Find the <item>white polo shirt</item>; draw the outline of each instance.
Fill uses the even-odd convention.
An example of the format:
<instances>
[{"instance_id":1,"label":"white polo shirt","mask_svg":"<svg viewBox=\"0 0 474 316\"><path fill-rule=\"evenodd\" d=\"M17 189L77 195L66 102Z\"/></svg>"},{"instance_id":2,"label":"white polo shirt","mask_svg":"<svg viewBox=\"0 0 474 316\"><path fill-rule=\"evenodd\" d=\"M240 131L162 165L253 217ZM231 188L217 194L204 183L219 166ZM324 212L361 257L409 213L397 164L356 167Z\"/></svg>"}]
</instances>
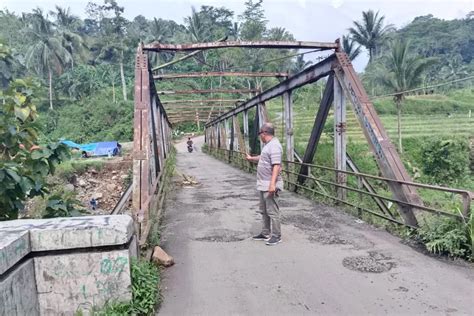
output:
<instances>
[{"instance_id":1,"label":"white polo shirt","mask_svg":"<svg viewBox=\"0 0 474 316\"><path fill-rule=\"evenodd\" d=\"M268 191L269 186L271 181L272 171L272 165L282 165L282 147L279 141L275 136L269 142L264 145L261 152L257 167L257 191ZM277 178L276 185L277 189L283 190L283 181L280 173Z\"/></svg>"}]
</instances>

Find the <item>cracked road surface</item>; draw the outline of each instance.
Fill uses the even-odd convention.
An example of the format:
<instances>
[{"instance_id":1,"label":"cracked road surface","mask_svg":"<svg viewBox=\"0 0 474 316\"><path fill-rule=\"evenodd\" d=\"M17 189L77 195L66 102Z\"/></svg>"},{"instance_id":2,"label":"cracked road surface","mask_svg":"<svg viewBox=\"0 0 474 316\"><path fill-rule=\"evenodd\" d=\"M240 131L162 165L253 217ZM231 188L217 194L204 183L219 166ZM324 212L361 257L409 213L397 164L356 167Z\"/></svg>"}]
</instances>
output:
<instances>
[{"instance_id":1,"label":"cracked road surface","mask_svg":"<svg viewBox=\"0 0 474 316\"><path fill-rule=\"evenodd\" d=\"M290 192L283 192L280 201L282 213L282 243L271 247L250 238L260 230L260 215L256 213L258 209L258 197L255 190L255 177L217 160L201 152L199 148L203 141L203 137L194 139L199 151L188 153L184 142L177 145L177 171L196 178L198 185L178 187L167 202L163 216L162 247L176 260L174 266L163 271L162 289L163 301L159 315L415 315L473 315L474 273L472 266L429 257L403 244L400 239L384 231L363 223L335 208L322 205Z\"/></svg>"}]
</instances>

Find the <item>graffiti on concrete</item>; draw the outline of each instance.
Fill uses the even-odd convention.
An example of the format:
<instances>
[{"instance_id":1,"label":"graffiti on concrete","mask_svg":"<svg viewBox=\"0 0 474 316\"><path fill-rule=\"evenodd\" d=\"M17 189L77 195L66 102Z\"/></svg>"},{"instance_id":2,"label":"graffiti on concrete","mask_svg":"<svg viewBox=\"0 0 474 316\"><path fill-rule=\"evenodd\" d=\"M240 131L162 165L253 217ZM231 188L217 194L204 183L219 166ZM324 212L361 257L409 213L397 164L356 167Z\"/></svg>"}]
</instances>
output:
<instances>
[{"instance_id":1,"label":"graffiti on concrete","mask_svg":"<svg viewBox=\"0 0 474 316\"><path fill-rule=\"evenodd\" d=\"M123 272L126 266L128 266L128 259L127 257L119 256L118 258L112 259L106 258L101 261L100 267L100 271L102 274L121 273Z\"/></svg>"},{"instance_id":2,"label":"graffiti on concrete","mask_svg":"<svg viewBox=\"0 0 474 316\"><path fill-rule=\"evenodd\" d=\"M41 278L38 289L40 293L40 301L45 302L51 310L60 310L56 302L67 300L70 307L75 306L75 308L86 309L86 306L100 306L112 299L123 300L127 300L131 298L130 283L130 261L128 255L128 250L122 250L103 253L87 253L49 257L36 258L38 272L48 272L47 274L43 273L37 273ZM50 292L54 288L54 292Z\"/></svg>"}]
</instances>

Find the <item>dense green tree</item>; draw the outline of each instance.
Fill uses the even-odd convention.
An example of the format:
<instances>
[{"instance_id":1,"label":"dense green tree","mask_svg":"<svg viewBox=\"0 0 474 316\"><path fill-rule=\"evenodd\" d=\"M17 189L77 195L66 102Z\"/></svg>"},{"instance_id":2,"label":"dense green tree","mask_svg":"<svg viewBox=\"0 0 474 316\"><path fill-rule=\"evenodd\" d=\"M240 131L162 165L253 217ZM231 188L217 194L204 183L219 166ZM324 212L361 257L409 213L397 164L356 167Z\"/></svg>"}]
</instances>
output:
<instances>
[{"instance_id":1,"label":"dense green tree","mask_svg":"<svg viewBox=\"0 0 474 316\"><path fill-rule=\"evenodd\" d=\"M429 66L436 62L436 59L425 58L410 54L409 46L409 42L401 40L395 40L390 45L389 53L383 60L379 67L380 81L394 93L394 101L397 107L397 111L398 127L397 125L399 151L403 153L402 140L401 124L402 104L407 91L416 87L421 83L423 74Z\"/></svg>"},{"instance_id":2,"label":"dense green tree","mask_svg":"<svg viewBox=\"0 0 474 316\"><path fill-rule=\"evenodd\" d=\"M304 60L304 56L303 55L299 55L298 57L297 55L296 61L293 66L292 71L292 73L298 73L305 69L307 67L311 65L312 63L313 62Z\"/></svg>"},{"instance_id":3,"label":"dense green tree","mask_svg":"<svg viewBox=\"0 0 474 316\"><path fill-rule=\"evenodd\" d=\"M13 69L15 62L15 61L12 55L11 56L11 51L9 47L7 46L0 40L0 87L2 88L6 88L10 80L12 80L13 76Z\"/></svg>"},{"instance_id":4,"label":"dense green tree","mask_svg":"<svg viewBox=\"0 0 474 316\"><path fill-rule=\"evenodd\" d=\"M244 40L255 40L262 39L265 34L266 30L266 26L268 22L265 18L264 12L262 4L263 0L247 0L245 3L245 11L238 17L241 21L240 32L240 38Z\"/></svg>"},{"instance_id":5,"label":"dense green tree","mask_svg":"<svg viewBox=\"0 0 474 316\"><path fill-rule=\"evenodd\" d=\"M81 100L99 92L101 88L105 88L109 82L107 79L107 75L105 65L102 65L97 67L82 64L66 72L59 77L57 87L64 94L75 100Z\"/></svg>"},{"instance_id":6,"label":"dense green tree","mask_svg":"<svg viewBox=\"0 0 474 316\"><path fill-rule=\"evenodd\" d=\"M72 62L72 57L69 51L63 45L63 41L55 30L53 25L48 19L41 9L35 9L30 17L30 21L27 33L31 41L31 44L26 53L26 59L27 67L35 70L38 75L43 76L47 76L49 87L49 99L50 109L53 109L53 87L52 78L54 73L61 74L65 67Z\"/></svg>"},{"instance_id":7,"label":"dense green tree","mask_svg":"<svg viewBox=\"0 0 474 316\"><path fill-rule=\"evenodd\" d=\"M80 19L76 16L71 13L70 8L63 8L59 6L55 6L55 11L50 11L50 14L55 18L55 22L56 26L60 29L65 29L70 31L74 31L76 32L80 28L82 23Z\"/></svg>"},{"instance_id":8,"label":"dense green tree","mask_svg":"<svg viewBox=\"0 0 474 316\"><path fill-rule=\"evenodd\" d=\"M81 20L70 12L69 8L64 9L56 5L56 11L51 11L50 14L56 18L54 22L58 33L58 37L61 38L62 45L69 53L72 57L71 66L74 67L74 62L82 61L86 60L87 54L87 48L84 37L80 35L78 30L81 26Z\"/></svg>"},{"instance_id":9,"label":"dense green tree","mask_svg":"<svg viewBox=\"0 0 474 316\"><path fill-rule=\"evenodd\" d=\"M34 92L38 87L32 80L17 80L10 81L7 87L0 92L0 183L0 220L16 219L23 208L25 199L38 195L43 195L47 189L47 185L45 179L47 175L54 172L55 166L68 156L68 150L64 145L53 144L38 146L38 139L39 129L36 123L37 113L34 101ZM0 60L4 60L9 57L8 49L4 49L0 55Z\"/></svg>"},{"instance_id":10,"label":"dense green tree","mask_svg":"<svg viewBox=\"0 0 474 316\"><path fill-rule=\"evenodd\" d=\"M375 12L371 10L366 11L362 12L362 21L354 21L354 27L348 28L353 40L361 45L367 49L369 53L369 63L373 61L374 57L376 57L379 52L379 48L387 33L393 29L393 25L384 25L384 21L385 17L383 15L379 17L379 11Z\"/></svg>"},{"instance_id":11,"label":"dense green tree","mask_svg":"<svg viewBox=\"0 0 474 316\"><path fill-rule=\"evenodd\" d=\"M104 0L104 4L100 5L90 2L87 7L87 11L90 17L96 20L100 27L99 28L101 32L101 41L96 42L97 47L99 52L98 59L110 63L118 63L119 67L122 86L123 99L126 101L128 99L127 94L127 87L124 69L125 57L134 50L127 45L126 30L129 23L123 16L124 8L118 5L118 3L114 0Z\"/></svg>"},{"instance_id":12,"label":"dense green tree","mask_svg":"<svg viewBox=\"0 0 474 316\"><path fill-rule=\"evenodd\" d=\"M210 38L209 30L210 31L202 20L201 15L196 11L195 7L191 7L192 11L191 16L185 18L185 22L187 33L188 31L190 41L195 42L204 42Z\"/></svg>"},{"instance_id":13,"label":"dense green tree","mask_svg":"<svg viewBox=\"0 0 474 316\"><path fill-rule=\"evenodd\" d=\"M5 44L13 51L17 50L17 48L21 48L25 47L28 43L27 39L22 31L25 26L25 20L6 9L4 10L0 10L0 36L4 41Z\"/></svg>"},{"instance_id":14,"label":"dense green tree","mask_svg":"<svg viewBox=\"0 0 474 316\"><path fill-rule=\"evenodd\" d=\"M179 25L173 21L166 20L154 18L153 21L149 21L149 31L145 39L144 43L158 42L165 43L169 43L173 42L177 38L182 37L182 33L185 31L185 27ZM161 52L163 53L150 54L149 56L152 67L172 60L175 54L170 52Z\"/></svg>"}]
</instances>

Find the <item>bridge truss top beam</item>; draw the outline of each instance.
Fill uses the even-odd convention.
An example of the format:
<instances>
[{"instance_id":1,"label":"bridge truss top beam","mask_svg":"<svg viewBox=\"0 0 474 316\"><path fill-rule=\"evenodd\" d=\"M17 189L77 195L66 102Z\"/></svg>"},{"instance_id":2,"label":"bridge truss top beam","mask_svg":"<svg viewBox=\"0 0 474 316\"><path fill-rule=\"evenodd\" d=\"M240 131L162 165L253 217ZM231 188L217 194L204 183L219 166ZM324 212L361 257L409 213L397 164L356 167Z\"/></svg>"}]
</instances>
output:
<instances>
[{"instance_id":1,"label":"bridge truss top beam","mask_svg":"<svg viewBox=\"0 0 474 316\"><path fill-rule=\"evenodd\" d=\"M199 104L222 103L234 103L243 102L246 100L244 99L204 99L202 100L173 100L161 101L162 106L163 105L182 104L190 104L195 103Z\"/></svg>"},{"instance_id":2,"label":"bridge truss top beam","mask_svg":"<svg viewBox=\"0 0 474 316\"><path fill-rule=\"evenodd\" d=\"M284 49L319 49L323 50L334 49L338 49L339 45L335 42L323 42L301 41L225 41L221 42L196 43L180 44L166 44L158 42L154 42L143 46L143 49L146 50L158 52L163 51L186 51L203 50L225 48L261 48Z\"/></svg>"},{"instance_id":3,"label":"bridge truss top beam","mask_svg":"<svg viewBox=\"0 0 474 316\"><path fill-rule=\"evenodd\" d=\"M288 73L280 72L197 72L193 73L175 73L155 75L154 74L153 79L157 80L170 79L180 79L193 78L214 77L222 77L226 76L239 77L268 77L285 78L289 76Z\"/></svg>"},{"instance_id":4,"label":"bridge truss top beam","mask_svg":"<svg viewBox=\"0 0 474 316\"><path fill-rule=\"evenodd\" d=\"M175 90L161 91L157 91L158 96L159 95L174 95L195 94L208 94L217 93L236 94L257 93L261 91L258 89L203 89L201 90Z\"/></svg>"}]
</instances>

